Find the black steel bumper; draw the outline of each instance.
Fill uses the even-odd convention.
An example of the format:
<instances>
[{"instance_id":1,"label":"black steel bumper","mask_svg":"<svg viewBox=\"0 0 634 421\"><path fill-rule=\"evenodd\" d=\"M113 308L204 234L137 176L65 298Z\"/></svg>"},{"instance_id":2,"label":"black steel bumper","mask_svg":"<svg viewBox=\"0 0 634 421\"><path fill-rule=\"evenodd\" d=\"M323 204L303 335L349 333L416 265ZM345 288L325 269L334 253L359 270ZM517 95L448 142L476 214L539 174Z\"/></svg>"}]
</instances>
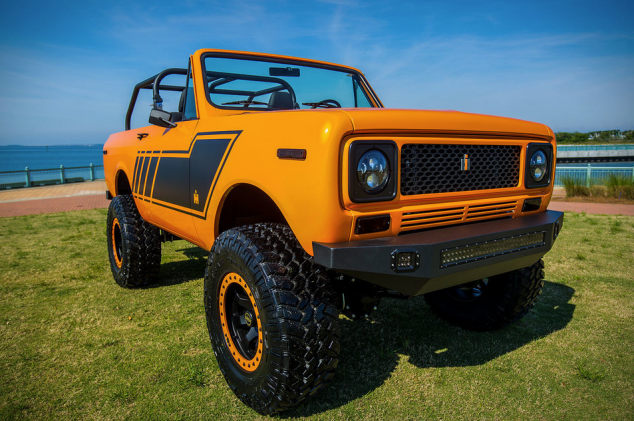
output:
<instances>
[{"instance_id":1,"label":"black steel bumper","mask_svg":"<svg viewBox=\"0 0 634 421\"><path fill-rule=\"evenodd\" d=\"M418 295L518 269L532 265L550 250L563 224L563 212L547 211L542 213L529 216L450 227L393 237L338 243L313 243L315 261L324 267L409 295Z\"/></svg>"}]
</instances>

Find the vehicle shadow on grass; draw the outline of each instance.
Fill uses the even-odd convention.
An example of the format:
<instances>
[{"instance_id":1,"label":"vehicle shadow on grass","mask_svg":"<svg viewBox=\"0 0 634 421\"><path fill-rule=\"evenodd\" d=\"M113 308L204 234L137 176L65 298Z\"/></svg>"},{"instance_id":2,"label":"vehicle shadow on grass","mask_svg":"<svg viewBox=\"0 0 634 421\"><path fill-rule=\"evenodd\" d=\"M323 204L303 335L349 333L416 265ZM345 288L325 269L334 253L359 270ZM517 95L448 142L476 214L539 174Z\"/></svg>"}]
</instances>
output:
<instances>
[{"instance_id":1,"label":"vehicle shadow on grass","mask_svg":"<svg viewBox=\"0 0 634 421\"><path fill-rule=\"evenodd\" d=\"M416 297L406 301L394 300L383 300L378 310L370 316L370 321L353 321L341 318L341 353L338 371L330 385L307 404L281 414L281 419L313 415L343 406L372 392L388 380L398 364L401 355L418 368L462 367L482 365L500 356L516 350L533 341L565 328L572 319L575 306L569 302L575 291L566 285L546 281L542 295L533 310L520 321L508 327L496 331L479 333L458 328L439 319L425 303L423 297Z\"/></svg>"},{"instance_id":2,"label":"vehicle shadow on grass","mask_svg":"<svg viewBox=\"0 0 634 421\"><path fill-rule=\"evenodd\" d=\"M203 249L195 246L185 248L176 250L176 252L181 253L187 258L185 259L163 263L161 264L158 281L143 287L148 289L168 286L177 285L203 278L208 255L209 253Z\"/></svg>"}]
</instances>

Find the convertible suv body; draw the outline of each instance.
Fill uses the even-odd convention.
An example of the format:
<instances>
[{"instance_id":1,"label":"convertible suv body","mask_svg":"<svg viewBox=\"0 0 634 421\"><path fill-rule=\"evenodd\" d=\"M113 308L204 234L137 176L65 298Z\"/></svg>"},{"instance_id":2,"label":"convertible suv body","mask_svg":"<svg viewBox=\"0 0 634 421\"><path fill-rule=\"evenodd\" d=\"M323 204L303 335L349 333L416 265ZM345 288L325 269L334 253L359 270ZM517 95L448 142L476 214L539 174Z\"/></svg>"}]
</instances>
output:
<instances>
[{"instance_id":1,"label":"convertible suv body","mask_svg":"<svg viewBox=\"0 0 634 421\"><path fill-rule=\"evenodd\" d=\"M479 330L498 328L522 317L533 305L543 286L542 256L551 248L563 224L563 214L546 210L552 194L555 165L555 135L547 126L521 120L457 112L386 109L359 70L346 66L284 56L202 49L190 57L187 69L168 69L138 84L134 89L123 132L112 134L104 146L104 167L111 205L108 216L108 247L113 277L123 287L135 287L157 279L162 240L184 239L210 252L205 275L205 305L209 334L220 367L237 397L261 413L275 413L303 401L333 377L339 355L339 311L351 318L366 318L384 297L401 298L424 294L429 305L444 319L464 327ZM143 113L138 96L144 92L153 94L148 126L131 128L132 117ZM171 106L162 97L177 95Z\"/></svg>"}]
</instances>

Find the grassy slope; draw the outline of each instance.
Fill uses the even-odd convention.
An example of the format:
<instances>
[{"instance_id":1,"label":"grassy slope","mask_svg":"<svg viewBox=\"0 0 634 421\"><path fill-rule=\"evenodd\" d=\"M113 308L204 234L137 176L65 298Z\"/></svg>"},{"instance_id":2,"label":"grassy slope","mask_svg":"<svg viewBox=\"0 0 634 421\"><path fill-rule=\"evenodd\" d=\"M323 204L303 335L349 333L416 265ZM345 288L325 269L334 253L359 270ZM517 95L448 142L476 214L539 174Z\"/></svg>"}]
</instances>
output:
<instances>
[{"instance_id":1,"label":"grassy slope","mask_svg":"<svg viewBox=\"0 0 634 421\"><path fill-rule=\"evenodd\" d=\"M564 230L553 251L546 258L547 280L544 293L534 311L518 324L496 332L473 333L448 325L435 317L420 297L407 301L384 301L369 323L341 319L343 337L341 365L333 384L312 402L286 414L282 418L307 416L316 419L566 419L634 419L634 255L633 251L634 218L567 214ZM105 210L97 210L0 219L0 419L256 419L260 418L235 398L217 368L207 335L202 300L202 277L206 253L182 241L165 245L160 284L152 288L128 291L118 287L111 278L105 244Z\"/></svg>"}]
</instances>

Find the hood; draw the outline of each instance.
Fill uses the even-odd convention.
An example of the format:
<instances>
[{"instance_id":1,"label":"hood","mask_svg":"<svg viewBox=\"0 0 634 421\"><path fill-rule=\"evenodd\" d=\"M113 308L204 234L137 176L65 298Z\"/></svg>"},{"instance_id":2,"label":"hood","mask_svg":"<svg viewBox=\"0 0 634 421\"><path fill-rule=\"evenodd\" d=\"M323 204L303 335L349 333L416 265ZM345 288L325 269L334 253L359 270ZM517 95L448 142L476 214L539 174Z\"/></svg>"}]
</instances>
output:
<instances>
[{"instance_id":1,"label":"hood","mask_svg":"<svg viewBox=\"0 0 634 421\"><path fill-rule=\"evenodd\" d=\"M452 111L396 109L342 109L351 119L355 134L368 133L415 133L438 134L475 134L501 136L516 136L552 140L553 136L552 132L546 125L517 119Z\"/></svg>"}]
</instances>

